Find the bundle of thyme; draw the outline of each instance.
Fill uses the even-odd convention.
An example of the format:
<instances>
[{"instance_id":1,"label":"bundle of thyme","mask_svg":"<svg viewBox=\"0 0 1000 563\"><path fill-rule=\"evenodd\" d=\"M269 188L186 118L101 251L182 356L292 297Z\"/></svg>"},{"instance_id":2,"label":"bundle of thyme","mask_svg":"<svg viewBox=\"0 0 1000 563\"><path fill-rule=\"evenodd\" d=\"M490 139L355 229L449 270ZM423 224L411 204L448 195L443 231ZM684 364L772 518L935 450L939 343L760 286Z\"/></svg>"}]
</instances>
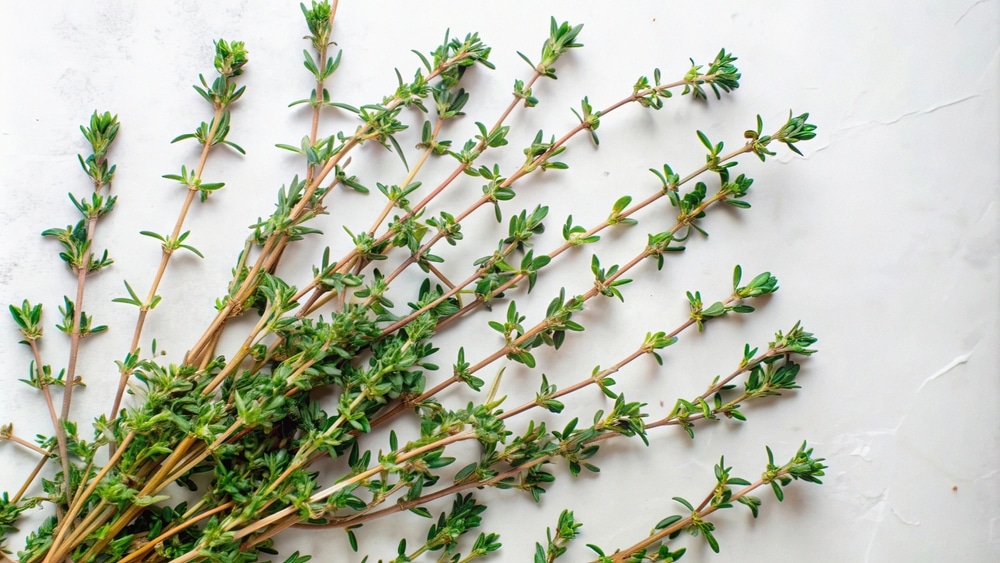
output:
<instances>
[{"instance_id":1,"label":"bundle of thyme","mask_svg":"<svg viewBox=\"0 0 1000 563\"><path fill-rule=\"evenodd\" d=\"M722 206L745 210L753 179L733 169L742 157L764 160L815 136L805 113L767 130L760 116L733 149L697 131L705 162L689 171L658 165L645 197L619 195L604 220L588 226L568 218L550 218L547 205L519 210L513 202L522 186L543 172L569 168L558 158L583 136L597 145L599 125L630 103L657 111L681 96L704 102L740 87L735 55L726 51L670 80L657 70L624 88L621 99L600 107L585 97L574 111L578 124L557 134L539 131L525 147L508 147L518 113L536 106L539 81L555 78L559 59L580 47L581 26L553 20L539 55L524 58L526 75L514 82L509 104L493 122L477 122L471 139L447 139L470 99L463 77L492 67L491 50L477 35L451 36L419 56L416 71L399 73L396 91L358 106L336 100L330 88L343 54L332 41L337 2L302 5L309 34L304 65L316 84L308 96L291 104L311 110L311 127L299 143L277 145L300 156L301 168L279 190L273 210L253 224L210 322L183 357L167 362L143 330L149 314L161 314L160 283L177 252L201 253L188 241L187 211L225 186L206 178L212 155L221 150L245 151L230 138L249 52L241 41L216 40L213 77L199 76L194 88L206 104L206 120L173 141L200 145L198 161L164 177L180 185L185 196L173 225L163 232L142 231L161 245L161 261L147 287L126 280L118 300L137 311L131 344L117 363L118 392L108 400L107 413L83 424L70 418L79 356L87 337L107 330L84 310L87 277L113 264L100 245L100 225L118 203L110 188L116 171L111 158L120 123L110 112L95 112L81 129L92 152L79 160L92 189L69 197L82 218L74 225L46 230L76 280L75 294L61 302L57 327L69 339L69 360L58 370L43 356L43 306L26 300L9 308L29 353L26 383L39 391L53 429L31 441L5 424L0 438L36 452L40 461L21 486L0 496L0 541L11 534L23 513L41 506L51 513L15 554L20 563L68 561L257 561L274 554L274 536L291 526L345 530L356 551L362 524L403 511L414 514L404 525L427 529L419 545L402 538L395 553L370 554L399 563L424 557L461 563L499 551L502 538L489 530L478 490L513 489L540 501L559 475L597 471L602 444L631 437L653 447L666 437L658 427L677 426L693 439L697 425L723 419L745 421L749 404L798 387L799 361L814 352L815 337L797 322L760 347L745 345L729 374L712 378L703 394L678 400L668 415L652 420L644 405L618 390L613 375L646 355L659 362L685 331L699 330L725 316L752 314L754 301L779 289L769 271L748 278L735 266L730 294L710 298L688 291L689 312L670 329L654 330L604 366L574 381L571 374L537 375L535 398L518 405L505 400L504 364L536 368L538 355L584 330L581 314L595 299L623 300L640 263L662 267L690 241L704 236L703 218ZM676 561L685 550L671 541L684 533L701 536L718 552L711 514L739 503L756 517L763 500L754 491L769 487L779 501L792 481L820 482L825 466L805 443L782 462L767 448L767 463L757 480L737 478L722 458L715 467L715 484L698 503L675 497L676 507L633 545L599 548L600 537L587 540L595 561ZM595 253L608 229L636 229L642 212L655 205L672 209L672 224L649 235L628 261L613 265ZM538 316L524 305L539 279L555 277L561 255L585 252L592 256L587 280L569 279ZM584 530L568 509L534 540L536 562L556 561ZM493 352L478 356L460 347L452 360L436 353L435 337L459 324L479 341L494 334ZM381 147L400 157L404 177L357 177L349 164ZM366 224L334 202L345 189L385 198L383 209ZM287 248L311 244L320 248L306 282L291 285L302 273L283 269ZM489 213L508 230L496 241L462 236L470 215ZM562 413L581 389L593 387L606 395L606 407L581 418ZM337 212L350 245L338 256L337 233L321 234L313 219ZM451 208L440 195L465 181L482 187L463 207ZM472 264L447 265L443 245L479 245ZM354 116L356 127L329 134L320 131L331 111ZM562 239L549 249L534 245L554 220ZM506 170L494 155L513 150L524 154L521 165ZM398 139L407 128L420 130L416 151L403 149ZM429 160L450 163L443 178L430 175ZM465 405L448 397L462 387L475 392ZM233 349L224 347L235 331L247 327ZM296 551L286 563L309 560Z\"/></svg>"}]
</instances>

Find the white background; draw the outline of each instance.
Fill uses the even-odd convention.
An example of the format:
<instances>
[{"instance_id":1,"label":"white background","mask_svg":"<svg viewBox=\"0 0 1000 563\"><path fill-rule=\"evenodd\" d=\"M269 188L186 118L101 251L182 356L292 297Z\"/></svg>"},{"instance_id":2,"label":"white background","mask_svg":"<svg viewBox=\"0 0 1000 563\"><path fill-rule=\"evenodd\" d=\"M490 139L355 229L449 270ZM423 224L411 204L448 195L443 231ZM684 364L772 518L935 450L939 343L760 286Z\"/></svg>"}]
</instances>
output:
<instances>
[{"instance_id":1,"label":"white background","mask_svg":"<svg viewBox=\"0 0 1000 563\"><path fill-rule=\"evenodd\" d=\"M773 333L799 320L820 338L818 354L804 364L799 392L746 409L750 422L703 425L692 443L678 431L651 432L651 445L613 443L597 458L600 476L561 477L539 506L509 491L482 494L491 504L483 529L503 534L505 561L525 561L562 508L574 509L585 533L566 560L587 561L586 542L612 549L640 540L659 519L679 511L671 496L700 500L712 483L711 467L723 453L737 474L753 478L763 466L765 443L785 458L806 439L830 465L824 486L795 484L782 505L768 495L757 522L743 509L717 515L719 557L694 540L685 561L989 561L1000 557L1000 383L998 379L999 113L998 1L929 2L569 2L342 2L333 36L346 54L330 88L334 99L356 105L376 102L395 88L394 66L409 78L419 62L409 49L430 50L450 27L454 36L477 30L493 50L496 72L470 71L468 115L445 132L459 144L474 133L473 121L494 122L514 81L529 72L515 50L536 59L551 16L586 25L580 39L586 45L557 64L559 80L538 83L539 107L513 114L510 151L483 158L512 170L537 128L558 136L576 122L569 110L586 94L598 109L628 95L636 78L660 66L666 81L682 76L689 56L706 63L723 46L740 56L741 89L707 105L676 96L660 113L630 106L604 118L598 150L582 137L570 142L568 171L527 182L507 214L543 202L551 207L546 252L568 213L586 226L602 219L620 194L643 198L659 185L646 170L668 162L682 174L702 164L696 128L734 148L760 112L769 131L793 111L809 111L820 135L795 154L738 167L756 178L748 211L711 213L704 224L711 240L695 240L661 272L644 263L625 290L625 303L595 302L579 318L589 329L555 354L541 353L537 371L508 368L503 389L512 401L530 399L542 371L564 386L631 352L647 331L669 330L685 319L684 290L701 290L708 300L724 296L734 263L750 276L768 269L781 281L781 290L750 317L712 322L703 334L685 333L660 370L646 358L618 375L622 390L661 417L679 396L691 397L738 362L744 341L764 347ZM211 72L212 38L246 40L250 53L245 96L234 109L231 138L249 151L245 158L217 151L204 176L228 186L189 215L190 240L208 259L176 256L145 332L177 359L207 321L249 224L269 211L275 190L303 168L294 156L272 145L297 142L309 129L306 109L285 107L312 87L300 60L306 31L296 2L6 2L0 20L0 194L0 303L44 302L47 313L46 359L56 366L66 361L55 308L74 283L57 258L57 244L37 234L77 221L65 193L88 189L75 157L86 150L77 128L96 109L118 113L123 128L115 149L117 208L96 235L117 262L89 283L85 308L113 330L87 344L81 371L89 385L73 408L80 420L104 411L131 333L134 311L108 301L123 294L122 278L145 294L160 251L138 230L170 231L183 194L162 176L196 164L196 145L168 141L211 115L189 84ZM586 291L591 249L606 263L624 262L641 248L646 233L667 228L673 213L663 202L639 216L640 225L556 264L523 305L531 323L561 286L571 293ZM41 398L21 382L30 358L11 321L0 322L0 419L25 439L50 430ZM333 201L323 244L347 248L341 226L367 228L380 197L345 194ZM402 515L360 531L363 553L392 558L401 529L414 541L425 532L418 517ZM500 345L484 324L500 310L442 334L440 365L449 366L459 345L482 355ZM339 532L292 533L282 546L315 554L318 561L357 561ZM405 172L389 154L375 146L360 149L351 168L367 184L400 182ZM7 442L0 451L0 489L15 491L37 458ZM493 249L488 211L457 250L442 251L455 268ZM452 211L477 195L478 181L461 181L446 198ZM342 112L330 111L324 132L354 127ZM306 265L318 256L318 246L293 252L290 259ZM577 415L608 406L584 392Z\"/></svg>"}]
</instances>

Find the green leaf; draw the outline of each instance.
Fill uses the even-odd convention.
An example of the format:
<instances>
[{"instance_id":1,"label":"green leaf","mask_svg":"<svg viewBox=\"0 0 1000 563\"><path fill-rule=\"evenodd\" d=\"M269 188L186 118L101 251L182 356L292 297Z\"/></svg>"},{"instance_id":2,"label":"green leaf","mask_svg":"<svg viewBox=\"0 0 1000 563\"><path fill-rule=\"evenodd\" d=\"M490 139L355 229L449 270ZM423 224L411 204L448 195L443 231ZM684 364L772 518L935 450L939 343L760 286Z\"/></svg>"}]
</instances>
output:
<instances>
[{"instance_id":1,"label":"green leaf","mask_svg":"<svg viewBox=\"0 0 1000 563\"><path fill-rule=\"evenodd\" d=\"M536 547L534 557L534 563L548 563L546 557L546 553L544 549L540 543L536 543Z\"/></svg>"},{"instance_id":2,"label":"green leaf","mask_svg":"<svg viewBox=\"0 0 1000 563\"><path fill-rule=\"evenodd\" d=\"M413 513L426 518L432 518L432 515L428 509L424 507L413 507L408 510Z\"/></svg>"},{"instance_id":3,"label":"green leaf","mask_svg":"<svg viewBox=\"0 0 1000 563\"><path fill-rule=\"evenodd\" d=\"M327 105L344 109L352 113L356 114L360 114L361 110L355 107L345 103L337 102L332 102Z\"/></svg>"},{"instance_id":4,"label":"green leaf","mask_svg":"<svg viewBox=\"0 0 1000 563\"><path fill-rule=\"evenodd\" d=\"M711 153L715 154L715 148L711 142L705 134L700 130L696 131L698 137L702 143Z\"/></svg>"},{"instance_id":5,"label":"green leaf","mask_svg":"<svg viewBox=\"0 0 1000 563\"><path fill-rule=\"evenodd\" d=\"M112 299L112 302L116 302L121 303L134 305L141 308L144 305L135 292L131 287L127 281L123 281L129 294L128 298L121 297Z\"/></svg>"},{"instance_id":6,"label":"green leaf","mask_svg":"<svg viewBox=\"0 0 1000 563\"><path fill-rule=\"evenodd\" d=\"M653 529L660 530L665 529L682 520L684 518L679 515L673 515L662 520L655 525Z\"/></svg>"},{"instance_id":7,"label":"green leaf","mask_svg":"<svg viewBox=\"0 0 1000 563\"><path fill-rule=\"evenodd\" d=\"M784 497L782 489L778 482L772 480L771 485L772 489L776 497L779 502L783 501Z\"/></svg>"},{"instance_id":8,"label":"green leaf","mask_svg":"<svg viewBox=\"0 0 1000 563\"><path fill-rule=\"evenodd\" d=\"M672 497L672 501L673 500L681 504L687 508L692 511L694 511L694 508L692 504L683 498L679 497Z\"/></svg>"},{"instance_id":9,"label":"green leaf","mask_svg":"<svg viewBox=\"0 0 1000 563\"><path fill-rule=\"evenodd\" d=\"M712 533L706 529L703 529L702 532L711 549L716 553L719 553L720 550L718 542Z\"/></svg>"}]
</instances>

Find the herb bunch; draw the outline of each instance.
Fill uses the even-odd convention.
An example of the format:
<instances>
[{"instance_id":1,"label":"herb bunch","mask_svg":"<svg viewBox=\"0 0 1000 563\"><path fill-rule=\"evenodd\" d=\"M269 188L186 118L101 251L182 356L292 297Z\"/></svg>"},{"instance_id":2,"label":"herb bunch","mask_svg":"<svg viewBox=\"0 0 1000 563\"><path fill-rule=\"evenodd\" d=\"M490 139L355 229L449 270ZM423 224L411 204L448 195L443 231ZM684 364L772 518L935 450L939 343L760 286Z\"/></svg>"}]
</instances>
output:
<instances>
[{"instance_id":1,"label":"herb bunch","mask_svg":"<svg viewBox=\"0 0 1000 563\"><path fill-rule=\"evenodd\" d=\"M777 292L778 280L768 271L746 279L736 265L730 294L706 299L688 291L689 313L669 329L649 332L636 346L582 377L538 375L534 399L511 405L504 390L503 367L520 363L527 371L586 327L585 310L595 298L623 301L640 265L652 262L658 270L705 233L705 218L720 207L746 210L753 179L734 170L741 158L755 156L763 161L816 135L807 114L793 115L768 133L760 116L733 149L697 131L705 162L689 171L657 165L646 197L618 196L604 221L584 226L570 217L554 219L559 240L549 249L541 233L553 229L548 206L511 207L520 189L543 172L569 168L560 158L582 136L597 146L599 126L627 104L660 111L676 96L707 103L740 87L735 56L724 49L670 81L657 70L623 89L622 98L602 107L584 97L573 111L578 123L556 134L539 131L525 147L511 146L517 113L538 105L540 80L556 78L559 59L580 47L581 26L553 20L537 56L518 54L529 67L512 85L510 102L491 125L477 121L471 139L446 139L473 94L464 87L466 74L492 69L491 50L477 34L451 36L418 56L416 71L396 74L397 88L360 106L335 100L331 87L343 55L333 41L336 1L301 5L309 33L303 64L316 86L291 106L311 112L311 127L298 143L276 145L299 156L301 168L279 189L273 211L253 223L211 321L182 358L166 361L144 330L146 318L163 304L159 286L176 252L202 253L189 242L188 211L226 186L205 179L212 155L221 150L245 151L233 141L248 49L241 41L215 41L214 76L199 76L195 89L206 105L206 120L172 141L198 144L199 160L167 175L185 194L171 230L140 233L159 242L161 261L148 287L126 280L117 302L137 309L131 344L117 363L118 387L106 414L84 425L70 419L77 362L85 337L107 330L83 309L88 276L113 264L107 252L99 249L97 225L117 204L110 191L116 168L108 158L120 128L116 115L96 112L82 129L92 154L79 160L93 191L69 198L82 217L77 224L48 230L76 281L75 297L62 300L58 329L69 337L69 359L57 373L43 355L43 308L26 300L8 307L30 353L27 384L39 390L53 430L30 441L4 425L0 438L35 452L40 461L18 490L0 496L0 538L6 538L26 511L42 506L52 513L18 550L17 561L257 561L274 554L274 537L291 526L345 530L355 551L364 523L400 512L412 512L428 531L419 546L402 538L395 553L371 555L400 563L428 556L444 561L470 561L499 551L502 538L486 530L481 489L518 490L539 502L560 475L596 472L604 441L634 438L652 447L665 438L657 428L678 425L689 438L708 421L746 421L749 403L797 389L801 362L817 339L797 322L764 346L744 346L729 375L712 377L701 395L679 399L662 419L618 389L615 374L646 355L659 363L686 331L702 331L722 317L751 314L758 299ZM685 550L670 542L685 532L701 536L718 552L712 513L742 503L755 518L763 501L750 493L767 486L780 502L786 486L797 480L819 483L825 467L805 443L787 462L776 462L772 450L759 480L736 478L723 459L715 466L715 485L700 504L676 497L683 513L663 518L645 540L611 549L589 544L597 561L675 561ZM561 256L598 248L608 229L637 229L640 215L653 205L671 208L672 224L649 234L628 260L616 265L592 251L589 272L546 297L543 315L536 315L536 283L553 278ZM338 256L329 234L322 234L315 219L340 210L337 194L346 189L386 200L378 215L363 225L343 212L347 250ZM460 323L494 337L496 348L482 357L459 347L447 376L440 374L436 336ZM535 562L555 561L585 529L566 509L535 547ZM381 148L401 158L402 178L359 178L349 164ZM462 233L470 218L485 211L508 229L497 241L476 241ZM311 242L322 246L308 275L284 269L287 250ZM572 399L591 386L603 393L607 405L584 416L572 416ZM441 194L471 180L481 186L465 207L453 208ZM464 267L452 265L443 247L478 244L481 257ZM355 126L329 135L321 132L331 111L354 116ZM520 165L507 170L494 153L524 154ZM407 130L420 130L414 152L399 141ZM443 177L431 177L431 159L449 164ZM463 387L474 398L463 405L449 399ZM296 552L286 562L309 560Z\"/></svg>"}]
</instances>

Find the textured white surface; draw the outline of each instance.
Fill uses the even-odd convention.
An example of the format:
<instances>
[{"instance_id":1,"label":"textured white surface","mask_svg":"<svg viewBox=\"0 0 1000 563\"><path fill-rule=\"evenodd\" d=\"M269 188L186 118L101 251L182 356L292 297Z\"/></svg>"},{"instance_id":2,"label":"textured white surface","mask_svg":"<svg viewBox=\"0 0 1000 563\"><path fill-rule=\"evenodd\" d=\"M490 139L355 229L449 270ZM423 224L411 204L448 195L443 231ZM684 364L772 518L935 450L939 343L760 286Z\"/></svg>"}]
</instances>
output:
<instances>
[{"instance_id":1,"label":"textured white surface","mask_svg":"<svg viewBox=\"0 0 1000 563\"><path fill-rule=\"evenodd\" d=\"M540 107L514 114L512 148L520 146L540 127L557 135L575 123L569 111L584 94L599 108L629 94L636 77L660 66L667 81L685 71L688 57L707 62L723 45L737 54L744 77L740 90L706 106L676 97L660 113L626 108L603 121L599 150L578 138L567 153L569 173L547 175L506 208L513 212L542 201L551 205L549 234L555 235L567 213L586 226L600 220L621 193L642 197L657 187L646 169L668 163L681 172L701 162L696 127L734 147L759 112L770 130L792 110L809 111L821 134L796 156L740 166L757 179L748 212L714 214L705 225L712 239L695 241L660 274L647 265L625 292L625 304L597 303L581 316L589 331L568 341L562 354L540 356L539 370L565 384L615 361L648 331L668 330L684 319L685 289L721 296L736 262L749 274L771 270L783 289L749 318L719 322L668 351L666 369L642 362L618 376L626 393L646 401L657 414L737 363L744 341L758 346L799 319L818 336L820 353L806 363L798 393L748 410L749 423L703 426L693 443L670 431L652 434L652 448L616 443L599 456L600 477L561 478L539 507L519 496L488 511L484 530L502 533L507 561L525 561L563 506L575 510L585 534L568 560L586 561L585 542L611 548L637 541L662 517L676 512L671 495L700 498L711 484L711 467L723 453L739 475L754 476L764 462L764 443L784 457L806 438L830 466L824 486L794 485L781 506L769 497L757 522L739 509L716 519L723 554L715 556L695 541L685 561L986 561L1000 558L1000 214L1000 2L633 2L613 10L606 2L387 3L341 1L334 38L346 53L331 89L333 98L357 105L377 101L394 88L393 66L409 77L418 63L408 49L430 50L449 27L454 35L476 30L493 49L496 72L473 71L469 115L448 133L459 143L472 134L475 119L491 123L507 98L511 81L526 74L516 49L535 59L551 15L585 25L581 49L558 64L560 80L536 86ZM234 110L232 137L249 155L213 155L205 177L228 186L190 216L191 240L209 259L178 258L166 278L163 309L153 314L145 332L177 358L209 315L249 223L269 210L274 191L302 167L273 143L296 143L309 126L304 110L284 107L312 88L300 61L305 31L296 2L6 2L0 22L0 194L0 303L45 302L50 327L61 295L71 293L72 281L55 257L57 244L37 237L40 230L76 222L64 193L87 189L74 155L85 150L77 128L95 108L119 114L123 130L113 156L119 207L98 232L117 264L89 285L86 309L113 329L88 347L82 370L89 384L73 411L80 418L104 411L117 359L131 336L132 311L108 301L122 293L122 279L147 288L159 250L137 230L168 230L180 202L178 190L161 177L196 159L194 144L167 142L208 117L203 102L190 88L198 73L209 73L212 38L242 39L250 47L246 95ZM29 358L10 321L0 322L1 418L25 438L49 429L41 400L22 384ZM597 250L606 263L628 259L671 214L661 205L628 234L611 234ZM379 200L345 195L327 222L328 244L345 248L340 222L362 229ZM354 561L341 534L295 533L282 545L318 555L317 561ZM589 253L578 253L553 271L581 274L540 282L532 301L535 312L561 287L584 292ZM393 556L400 530L416 519L403 515L361 531L362 546L376 558ZM16 489L36 458L10 444L1 444L0 489ZM497 343L487 337L468 342L466 329L446 334L440 364L449 365L458 342L484 353ZM511 398L531 396L537 384L531 371L511 368L504 379ZM382 170L381 182L397 183L403 175L397 162L373 146L361 152ZM58 333L50 328L44 350L53 365L63 362ZM450 201L467 201L479 185L466 180ZM351 126L347 118L331 113L330 129ZM376 178L358 160L356 172L373 185ZM317 255L302 250L289 258L308 264ZM487 220L476 228L490 242ZM517 164L517 148L501 163Z\"/></svg>"}]
</instances>

